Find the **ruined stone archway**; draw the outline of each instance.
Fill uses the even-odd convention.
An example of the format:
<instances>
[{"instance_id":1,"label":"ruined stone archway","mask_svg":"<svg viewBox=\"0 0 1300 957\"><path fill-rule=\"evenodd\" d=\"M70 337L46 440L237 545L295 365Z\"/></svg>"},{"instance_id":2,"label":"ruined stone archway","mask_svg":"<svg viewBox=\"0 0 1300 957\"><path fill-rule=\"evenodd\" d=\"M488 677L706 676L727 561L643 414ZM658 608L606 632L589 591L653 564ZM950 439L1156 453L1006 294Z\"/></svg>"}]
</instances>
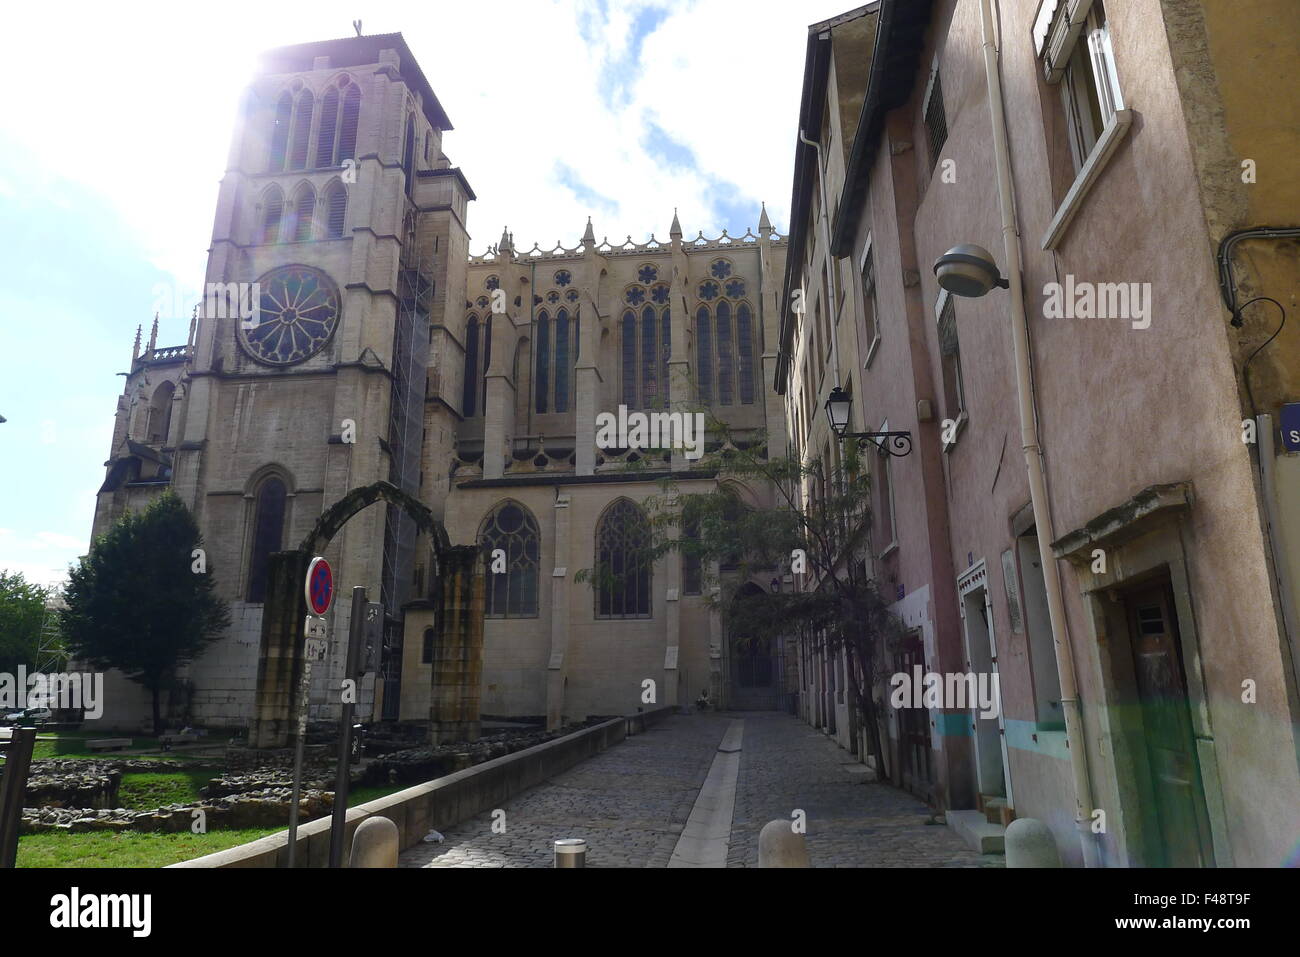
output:
<instances>
[{"instance_id":1,"label":"ruined stone archway","mask_svg":"<svg viewBox=\"0 0 1300 957\"><path fill-rule=\"evenodd\" d=\"M421 502L388 482L380 481L350 491L323 513L297 549L273 553L269 558L267 590L263 610L254 715L248 743L255 748L285 748L296 731L293 721L303 666L303 623L308 613L303 586L308 565L355 514L382 500L403 510L431 542L431 553L425 589L426 598L439 608L446 604L446 614L437 614L438 632L455 627L459 644L468 643L481 659L482 635L482 589L479 551L476 546L452 546L444 527ZM477 706L476 688L472 701Z\"/></svg>"}]
</instances>

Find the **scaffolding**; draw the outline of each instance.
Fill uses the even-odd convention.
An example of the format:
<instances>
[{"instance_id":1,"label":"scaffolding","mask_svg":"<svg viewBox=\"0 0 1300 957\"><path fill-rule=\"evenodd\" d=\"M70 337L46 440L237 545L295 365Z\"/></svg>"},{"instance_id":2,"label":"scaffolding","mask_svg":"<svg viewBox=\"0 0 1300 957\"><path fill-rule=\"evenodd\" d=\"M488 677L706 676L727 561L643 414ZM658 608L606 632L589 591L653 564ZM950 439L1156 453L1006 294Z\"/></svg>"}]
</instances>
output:
<instances>
[{"instance_id":1,"label":"scaffolding","mask_svg":"<svg viewBox=\"0 0 1300 957\"><path fill-rule=\"evenodd\" d=\"M390 482L413 497L419 497L428 349L427 333L434 282L430 269L418 250L414 220L409 222L398 273L398 306L394 334L389 425ZM411 599L416 546L419 532L412 518L401 507L387 506L380 599L386 610L385 643L378 676L384 683L382 720L397 720L399 710L402 650L402 607Z\"/></svg>"},{"instance_id":2,"label":"scaffolding","mask_svg":"<svg viewBox=\"0 0 1300 957\"><path fill-rule=\"evenodd\" d=\"M67 607L62 595L61 589L54 589L45 602L43 622L39 637L35 663L35 672L41 674L59 672L63 670L70 656L64 644L60 624L60 613Z\"/></svg>"}]
</instances>

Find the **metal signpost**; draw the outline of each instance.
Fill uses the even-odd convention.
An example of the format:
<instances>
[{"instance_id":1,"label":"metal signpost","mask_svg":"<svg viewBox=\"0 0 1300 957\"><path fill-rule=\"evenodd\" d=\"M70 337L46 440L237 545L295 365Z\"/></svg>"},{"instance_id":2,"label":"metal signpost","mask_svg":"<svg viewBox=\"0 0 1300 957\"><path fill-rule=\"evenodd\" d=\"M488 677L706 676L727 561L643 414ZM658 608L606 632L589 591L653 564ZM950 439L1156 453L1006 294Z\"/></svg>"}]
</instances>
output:
<instances>
[{"instance_id":1,"label":"metal signpost","mask_svg":"<svg viewBox=\"0 0 1300 957\"><path fill-rule=\"evenodd\" d=\"M359 675L359 659L365 633L368 607L366 592L364 586L354 586L352 593L351 615L343 681L354 681L353 694L343 699L332 818L329 867L337 868L342 866L343 843L350 779L350 767L353 714L354 716L356 683Z\"/></svg>"},{"instance_id":2,"label":"metal signpost","mask_svg":"<svg viewBox=\"0 0 1300 957\"><path fill-rule=\"evenodd\" d=\"M332 603L334 594L332 571L327 560L316 556L309 565L305 583L305 589L308 606L313 613L307 616L304 627L305 650L303 666L299 684L297 726L290 813L287 867L295 868L303 759L312 661L325 661L327 653L326 622L324 616Z\"/></svg>"}]
</instances>

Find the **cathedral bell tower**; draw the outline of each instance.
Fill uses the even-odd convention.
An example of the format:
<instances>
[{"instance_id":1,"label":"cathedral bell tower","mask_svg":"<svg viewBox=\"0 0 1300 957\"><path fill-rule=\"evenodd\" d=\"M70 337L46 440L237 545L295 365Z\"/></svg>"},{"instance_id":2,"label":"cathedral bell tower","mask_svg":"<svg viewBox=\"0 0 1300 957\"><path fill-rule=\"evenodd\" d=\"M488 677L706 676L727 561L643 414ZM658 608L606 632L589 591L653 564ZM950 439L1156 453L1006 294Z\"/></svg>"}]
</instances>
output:
<instances>
[{"instance_id":1,"label":"cathedral bell tower","mask_svg":"<svg viewBox=\"0 0 1300 957\"><path fill-rule=\"evenodd\" d=\"M172 485L198 518L221 591L232 607L232 631L190 667L195 721L245 723L251 718L268 555L298 545L325 510L354 488L385 479L420 498L431 344L446 302L463 299L466 207L474 193L442 153L442 136L452 125L400 33L293 45L268 52L244 97L219 194L183 409L172 425ZM322 688L338 686L348 623L348 589L361 584L387 608L389 647L375 687L368 677L357 701L359 717L394 712L400 673L401 617L423 570L416 568L417 531L400 511L374 506L354 516L326 548L342 593L330 615L331 661L317 670L314 716L328 717L339 709Z\"/></svg>"}]
</instances>

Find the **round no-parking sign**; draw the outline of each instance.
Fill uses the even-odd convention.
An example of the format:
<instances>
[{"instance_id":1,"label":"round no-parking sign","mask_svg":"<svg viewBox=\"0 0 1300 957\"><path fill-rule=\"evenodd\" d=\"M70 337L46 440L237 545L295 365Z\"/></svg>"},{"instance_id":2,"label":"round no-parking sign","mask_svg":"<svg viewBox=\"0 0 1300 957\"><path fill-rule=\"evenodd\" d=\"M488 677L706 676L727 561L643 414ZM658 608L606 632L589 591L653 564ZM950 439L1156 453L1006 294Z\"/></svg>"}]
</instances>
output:
<instances>
[{"instance_id":1,"label":"round no-parking sign","mask_svg":"<svg viewBox=\"0 0 1300 957\"><path fill-rule=\"evenodd\" d=\"M316 557L310 562L306 578L305 589L307 602L312 614L319 616L324 615L331 605L334 593L332 570L327 560L322 557Z\"/></svg>"}]
</instances>

